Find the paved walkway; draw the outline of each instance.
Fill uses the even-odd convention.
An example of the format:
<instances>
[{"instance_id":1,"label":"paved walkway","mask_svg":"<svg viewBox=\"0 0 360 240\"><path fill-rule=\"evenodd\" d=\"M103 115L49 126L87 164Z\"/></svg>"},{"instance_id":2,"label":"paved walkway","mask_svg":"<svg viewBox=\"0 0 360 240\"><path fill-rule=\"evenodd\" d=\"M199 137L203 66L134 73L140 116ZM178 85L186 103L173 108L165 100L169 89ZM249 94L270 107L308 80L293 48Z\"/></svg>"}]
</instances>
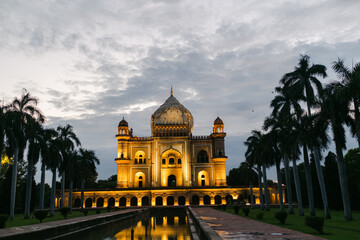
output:
<instances>
[{"instance_id":1,"label":"paved walkway","mask_svg":"<svg viewBox=\"0 0 360 240\"><path fill-rule=\"evenodd\" d=\"M192 208L202 219L206 221L208 225L212 228L224 239L237 239L241 240L250 239L269 239L273 240L284 239L304 239L308 240L312 239L317 240L321 240L322 238L317 237L277 226L264 223L247 218L232 214L221 211L216 210L212 208Z\"/></svg>"}]
</instances>

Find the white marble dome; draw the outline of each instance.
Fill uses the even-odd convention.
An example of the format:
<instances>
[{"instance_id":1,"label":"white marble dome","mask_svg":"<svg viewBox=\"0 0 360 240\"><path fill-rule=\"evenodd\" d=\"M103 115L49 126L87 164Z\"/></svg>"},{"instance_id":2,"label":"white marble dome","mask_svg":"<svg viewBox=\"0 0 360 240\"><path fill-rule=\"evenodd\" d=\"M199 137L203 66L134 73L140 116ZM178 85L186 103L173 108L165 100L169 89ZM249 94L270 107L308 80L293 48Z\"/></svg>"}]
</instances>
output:
<instances>
[{"instance_id":1,"label":"white marble dome","mask_svg":"<svg viewBox=\"0 0 360 240\"><path fill-rule=\"evenodd\" d=\"M154 126L155 125L188 125L192 132L194 122L193 117L189 110L184 107L172 94L153 114L152 117Z\"/></svg>"}]
</instances>

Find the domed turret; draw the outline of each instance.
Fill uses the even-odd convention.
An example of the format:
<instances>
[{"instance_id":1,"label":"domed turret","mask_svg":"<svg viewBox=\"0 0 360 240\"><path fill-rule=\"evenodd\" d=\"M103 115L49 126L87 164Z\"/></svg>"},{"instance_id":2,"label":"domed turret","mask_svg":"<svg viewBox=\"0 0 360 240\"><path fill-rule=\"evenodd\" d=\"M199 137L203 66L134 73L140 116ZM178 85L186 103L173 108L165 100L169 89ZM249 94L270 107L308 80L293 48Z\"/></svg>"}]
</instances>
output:
<instances>
[{"instance_id":1,"label":"domed turret","mask_svg":"<svg viewBox=\"0 0 360 240\"><path fill-rule=\"evenodd\" d=\"M193 117L189 110L184 107L173 95L173 91L171 89L171 94L169 98L155 111L151 117L151 121L152 133L153 136L187 136L191 135L194 123Z\"/></svg>"},{"instance_id":2,"label":"domed turret","mask_svg":"<svg viewBox=\"0 0 360 240\"><path fill-rule=\"evenodd\" d=\"M123 126L124 126L128 127L128 123L124 118L123 116L123 119L119 122L118 127Z\"/></svg>"}]
</instances>

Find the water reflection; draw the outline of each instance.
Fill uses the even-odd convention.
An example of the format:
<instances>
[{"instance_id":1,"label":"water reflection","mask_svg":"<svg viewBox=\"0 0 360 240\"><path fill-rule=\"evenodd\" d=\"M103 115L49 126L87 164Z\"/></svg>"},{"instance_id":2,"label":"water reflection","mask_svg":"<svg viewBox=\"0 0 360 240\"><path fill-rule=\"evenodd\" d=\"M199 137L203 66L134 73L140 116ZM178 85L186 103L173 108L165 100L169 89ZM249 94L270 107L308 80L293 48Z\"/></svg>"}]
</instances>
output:
<instances>
[{"instance_id":1,"label":"water reflection","mask_svg":"<svg viewBox=\"0 0 360 240\"><path fill-rule=\"evenodd\" d=\"M150 218L141 220L136 223L132 226L127 228L120 231L114 235L114 239L119 240L131 239L136 240L155 239L164 240L168 239L171 240L175 239L180 240L191 240L186 216L151 216Z\"/></svg>"}]
</instances>

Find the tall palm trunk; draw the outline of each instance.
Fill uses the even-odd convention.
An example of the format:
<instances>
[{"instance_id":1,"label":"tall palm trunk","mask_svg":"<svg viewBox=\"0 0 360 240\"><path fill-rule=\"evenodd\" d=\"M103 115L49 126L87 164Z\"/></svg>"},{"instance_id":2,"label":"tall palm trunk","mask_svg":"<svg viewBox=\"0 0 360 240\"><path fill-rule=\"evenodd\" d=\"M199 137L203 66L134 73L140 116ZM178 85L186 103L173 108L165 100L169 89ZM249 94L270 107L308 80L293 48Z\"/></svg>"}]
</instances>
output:
<instances>
[{"instance_id":1,"label":"tall palm trunk","mask_svg":"<svg viewBox=\"0 0 360 240\"><path fill-rule=\"evenodd\" d=\"M30 217L30 213L31 195L32 182L33 174L33 160L31 156L28 160L27 173L26 187L25 204L24 218L27 219Z\"/></svg>"},{"instance_id":2,"label":"tall palm trunk","mask_svg":"<svg viewBox=\"0 0 360 240\"><path fill-rule=\"evenodd\" d=\"M251 208L254 208L254 200L253 189L253 185L251 180L250 182L250 200Z\"/></svg>"},{"instance_id":3,"label":"tall palm trunk","mask_svg":"<svg viewBox=\"0 0 360 240\"><path fill-rule=\"evenodd\" d=\"M50 216L54 216L55 206L55 200L56 184L56 172L57 174L56 168L53 169L52 184L51 194L50 211Z\"/></svg>"},{"instance_id":4,"label":"tall palm trunk","mask_svg":"<svg viewBox=\"0 0 360 240\"><path fill-rule=\"evenodd\" d=\"M41 169L41 178L40 191L39 208L41 210L45 209L44 208L44 194L45 190L44 192L45 184L45 164L46 163L42 162Z\"/></svg>"},{"instance_id":5,"label":"tall palm trunk","mask_svg":"<svg viewBox=\"0 0 360 240\"><path fill-rule=\"evenodd\" d=\"M353 99L354 106L355 120L355 128L356 136L358 144L359 149L360 147L360 119L359 104L357 100L355 99Z\"/></svg>"},{"instance_id":6,"label":"tall palm trunk","mask_svg":"<svg viewBox=\"0 0 360 240\"><path fill-rule=\"evenodd\" d=\"M316 169L317 174L320 187L320 189L322 197L324 209L325 218L328 219L332 218L329 211L328 202L326 190L325 183L324 179L320 162L320 157L319 150L316 146L311 150L313 150L315 163ZM307 102L308 114L309 117L311 117L311 111L310 107L309 102Z\"/></svg>"},{"instance_id":7,"label":"tall palm trunk","mask_svg":"<svg viewBox=\"0 0 360 240\"><path fill-rule=\"evenodd\" d=\"M284 158L285 175L286 185L288 200L289 210L289 214L294 214L294 211L292 197L292 191L290 175L289 164L289 159L286 155Z\"/></svg>"},{"instance_id":8,"label":"tall palm trunk","mask_svg":"<svg viewBox=\"0 0 360 240\"><path fill-rule=\"evenodd\" d=\"M85 180L83 179L81 179L81 209L83 209L84 203L84 190Z\"/></svg>"},{"instance_id":9,"label":"tall palm trunk","mask_svg":"<svg viewBox=\"0 0 360 240\"><path fill-rule=\"evenodd\" d=\"M300 183L299 178L298 171L296 163L296 161L293 157L292 162L293 160L293 166L294 180L296 192L298 204L299 214L299 216L303 216L304 215L302 203L302 199Z\"/></svg>"},{"instance_id":10,"label":"tall palm trunk","mask_svg":"<svg viewBox=\"0 0 360 240\"><path fill-rule=\"evenodd\" d=\"M267 181L266 168L265 164L262 165L263 169L263 174L264 184L265 200L265 205L266 211L270 211L269 200L269 194L268 190Z\"/></svg>"},{"instance_id":11,"label":"tall palm trunk","mask_svg":"<svg viewBox=\"0 0 360 240\"><path fill-rule=\"evenodd\" d=\"M325 183L324 179L320 162L320 156L318 148L315 147L313 151L314 153L314 157L317 174L320 188L323 202L324 208L324 214L326 219L330 219L331 217L329 210Z\"/></svg>"},{"instance_id":12,"label":"tall palm trunk","mask_svg":"<svg viewBox=\"0 0 360 240\"><path fill-rule=\"evenodd\" d=\"M277 162L276 160L276 168L278 184L279 199L280 207L280 211L284 211L283 195L282 188L282 180L280 168L280 162Z\"/></svg>"},{"instance_id":13,"label":"tall palm trunk","mask_svg":"<svg viewBox=\"0 0 360 240\"><path fill-rule=\"evenodd\" d=\"M20 148L16 147L14 156L12 173L11 190L10 209L10 220L12 221L14 218L15 200L16 196L17 175L17 169L19 153L19 149Z\"/></svg>"},{"instance_id":14,"label":"tall palm trunk","mask_svg":"<svg viewBox=\"0 0 360 240\"><path fill-rule=\"evenodd\" d=\"M314 202L313 191L312 182L312 178L310 170L308 154L307 147L304 143L303 147L304 165L305 174L306 180L307 189L309 205L310 209L310 214L311 216L315 216L316 215L315 211Z\"/></svg>"},{"instance_id":15,"label":"tall palm trunk","mask_svg":"<svg viewBox=\"0 0 360 240\"><path fill-rule=\"evenodd\" d=\"M262 189L261 176L262 175L260 166L259 163L257 168L258 172L258 176L259 188L260 201L261 209L264 210L263 195Z\"/></svg>"},{"instance_id":16,"label":"tall palm trunk","mask_svg":"<svg viewBox=\"0 0 360 240\"><path fill-rule=\"evenodd\" d=\"M62 172L61 187L61 202L60 207L64 207L65 203L64 192L65 194L65 171Z\"/></svg>"},{"instance_id":17,"label":"tall palm trunk","mask_svg":"<svg viewBox=\"0 0 360 240\"><path fill-rule=\"evenodd\" d=\"M339 177L341 189L343 203L344 211L344 215L347 220L352 220L351 206L350 203L348 186L346 169L344 161L343 154L341 146L340 147L336 140L335 142L337 155L337 161Z\"/></svg>"},{"instance_id":18,"label":"tall palm trunk","mask_svg":"<svg viewBox=\"0 0 360 240\"><path fill-rule=\"evenodd\" d=\"M69 187L69 193L68 206L70 209L70 213L72 213L72 201L73 185L73 180L70 180Z\"/></svg>"}]
</instances>

